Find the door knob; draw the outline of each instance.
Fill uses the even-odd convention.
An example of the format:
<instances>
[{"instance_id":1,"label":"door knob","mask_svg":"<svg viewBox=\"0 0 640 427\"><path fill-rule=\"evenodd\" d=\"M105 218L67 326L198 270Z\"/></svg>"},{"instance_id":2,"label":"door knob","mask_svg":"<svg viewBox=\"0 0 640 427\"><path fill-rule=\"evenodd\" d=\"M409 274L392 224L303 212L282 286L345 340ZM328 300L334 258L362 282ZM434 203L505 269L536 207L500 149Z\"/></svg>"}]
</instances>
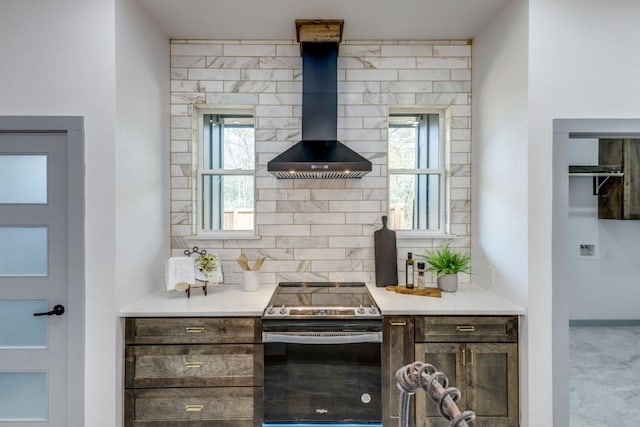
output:
<instances>
[{"instance_id":1,"label":"door knob","mask_svg":"<svg viewBox=\"0 0 640 427\"><path fill-rule=\"evenodd\" d=\"M50 316L54 315L58 316L62 315L65 311L65 310L64 306L60 305L55 305L53 309L53 310L47 312L35 313L32 315L37 316Z\"/></svg>"}]
</instances>

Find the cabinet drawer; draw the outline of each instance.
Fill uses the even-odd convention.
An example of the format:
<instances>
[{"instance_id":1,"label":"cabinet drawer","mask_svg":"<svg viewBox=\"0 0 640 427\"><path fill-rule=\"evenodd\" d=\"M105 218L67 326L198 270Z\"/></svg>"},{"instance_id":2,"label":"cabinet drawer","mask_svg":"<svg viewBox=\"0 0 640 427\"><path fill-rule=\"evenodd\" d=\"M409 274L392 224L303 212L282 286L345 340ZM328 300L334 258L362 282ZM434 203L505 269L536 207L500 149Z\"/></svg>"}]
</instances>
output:
<instances>
[{"instance_id":1,"label":"cabinet drawer","mask_svg":"<svg viewBox=\"0 0 640 427\"><path fill-rule=\"evenodd\" d=\"M126 387L137 387L141 388L156 387L199 387L222 386L262 386L262 380L263 348L261 344L219 344L217 345L175 345L155 346L149 345L137 346L131 345L126 347L126 378L125 383Z\"/></svg>"},{"instance_id":2,"label":"cabinet drawer","mask_svg":"<svg viewBox=\"0 0 640 427\"><path fill-rule=\"evenodd\" d=\"M203 388L145 389L126 389L125 394L125 427L140 426L168 427L173 426L182 426L201 427L214 425L221 427L241 427L258 426L262 424L262 417L261 396L263 391L262 387L221 387L217 388Z\"/></svg>"},{"instance_id":3,"label":"cabinet drawer","mask_svg":"<svg viewBox=\"0 0 640 427\"><path fill-rule=\"evenodd\" d=\"M517 316L415 316L415 342L517 342L518 328L518 321Z\"/></svg>"},{"instance_id":4,"label":"cabinet drawer","mask_svg":"<svg viewBox=\"0 0 640 427\"><path fill-rule=\"evenodd\" d=\"M261 343L261 327L259 318L136 318L126 320L126 344L169 344L216 343Z\"/></svg>"}]
</instances>

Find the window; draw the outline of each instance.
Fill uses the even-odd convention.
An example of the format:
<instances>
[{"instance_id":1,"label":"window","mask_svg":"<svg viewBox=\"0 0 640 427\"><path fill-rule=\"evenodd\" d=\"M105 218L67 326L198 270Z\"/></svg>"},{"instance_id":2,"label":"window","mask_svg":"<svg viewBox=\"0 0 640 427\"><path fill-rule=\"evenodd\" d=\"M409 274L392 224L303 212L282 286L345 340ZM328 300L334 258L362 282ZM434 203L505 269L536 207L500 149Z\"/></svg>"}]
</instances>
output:
<instances>
[{"instance_id":1,"label":"window","mask_svg":"<svg viewBox=\"0 0 640 427\"><path fill-rule=\"evenodd\" d=\"M197 176L198 180L197 198L198 202L198 230L200 234L209 232L254 230L255 195L254 197L255 156L254 121L253 114L236 113L223 114L202 114L202 143L199 151Z\"/></svg>"},{"instance_id":2,"label":"window","mask_svg":"<svg viewBox=\"0 0 640 427\"><path fill-rule=\"evenodd\" d=\"M432 112L421 114L390 114L389 121L389 209L388 215L390 227L399 230L411 230L435 233L445 233L444 208L445 171L444 166L444 135L442 135L443 112Z\"/></svg>"}]
</instances>

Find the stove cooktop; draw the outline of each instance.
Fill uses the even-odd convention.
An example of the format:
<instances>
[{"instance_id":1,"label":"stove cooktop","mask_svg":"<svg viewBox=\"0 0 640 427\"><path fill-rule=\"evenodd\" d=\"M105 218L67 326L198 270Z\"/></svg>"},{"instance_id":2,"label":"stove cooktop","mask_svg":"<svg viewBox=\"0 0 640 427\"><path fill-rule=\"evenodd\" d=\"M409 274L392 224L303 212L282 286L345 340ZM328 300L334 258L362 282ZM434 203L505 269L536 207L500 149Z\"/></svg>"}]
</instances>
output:
<instances>
[{"instance_id":1,"label":"stove cooktop","mask_svg":"<svg viewBox=\"0 0 640 427\"><path fill-rule=\"evenodd\" d=\"M369 292L364 282L280 282L263 314L264 319L328 319L332 318L345 319L354 319L359 318L364 319L381 318L381 314Z\"/></svg>"}]
</instances>

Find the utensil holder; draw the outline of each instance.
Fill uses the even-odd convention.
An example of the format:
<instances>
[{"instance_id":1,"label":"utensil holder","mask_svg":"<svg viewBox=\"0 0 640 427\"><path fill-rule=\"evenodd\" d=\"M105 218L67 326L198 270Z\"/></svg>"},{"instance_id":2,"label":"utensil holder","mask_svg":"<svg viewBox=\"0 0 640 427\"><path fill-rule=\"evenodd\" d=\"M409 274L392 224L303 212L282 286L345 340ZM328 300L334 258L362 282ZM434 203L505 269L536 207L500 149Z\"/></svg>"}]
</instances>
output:
<instances>
[{"instance_id":1,"label":"utensil holder","mask_svg":"<svg viewBox=\"0 0 640 427\"><path fill-rule=\"evenodd\" d=\"M242 287L243 291L252 292L258 290L260 285L260 280L259 271L243 270Z\"/></svg>"}]
</instances>

